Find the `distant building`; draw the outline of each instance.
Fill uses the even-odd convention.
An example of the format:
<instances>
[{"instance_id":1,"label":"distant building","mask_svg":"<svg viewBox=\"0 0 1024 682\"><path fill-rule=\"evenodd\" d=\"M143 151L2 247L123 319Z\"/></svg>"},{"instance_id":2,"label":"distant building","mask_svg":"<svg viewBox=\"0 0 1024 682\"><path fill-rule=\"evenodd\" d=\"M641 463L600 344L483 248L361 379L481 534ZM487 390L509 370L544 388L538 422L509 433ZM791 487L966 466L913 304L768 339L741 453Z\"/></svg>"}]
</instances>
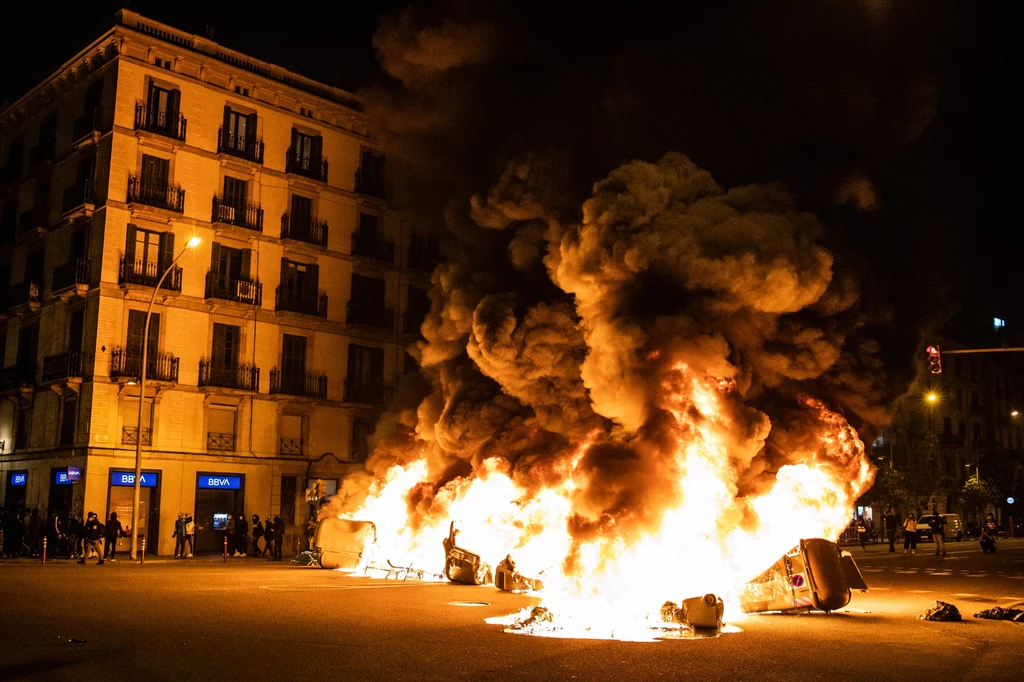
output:
<instances>
[{"instance_id":1,"label":"distant building","mask_svg":"<svg viewBox=\"0 0 1024 682\"><path fill-rule=\"evenodd\" d=\"M0 112L0 464L4 504L106 514L115 510L126 524L130 518L136 441L143 441L144 525L150 551L173 552L172 524L180 510L196 515L198 549L219 550L225 514L280 514L293 530L292 550L305 525L307 479L324 478L332 489L353 465L366 457L366 439L391 388L411 363L405 349L418 335L437 245L389 213L384 160L353 95L124 10L113 27L17 101ZM144 321L157 281L167 272L152 308L141 424L138 416ZM193 236L202 240L194 250L185 246Z\"/></svg>"}]
</instances>

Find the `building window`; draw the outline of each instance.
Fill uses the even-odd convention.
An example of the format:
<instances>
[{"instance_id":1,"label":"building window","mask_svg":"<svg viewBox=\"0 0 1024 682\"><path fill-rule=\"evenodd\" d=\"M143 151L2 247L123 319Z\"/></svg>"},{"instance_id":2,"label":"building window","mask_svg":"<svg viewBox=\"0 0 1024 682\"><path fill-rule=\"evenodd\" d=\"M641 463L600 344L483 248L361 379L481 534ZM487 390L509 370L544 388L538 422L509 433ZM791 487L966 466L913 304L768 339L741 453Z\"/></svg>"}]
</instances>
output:
<instances>
[{"instance_id":1,"label":"building window","mask_svg":"<svg viewBox=\"0 0 1024 682\"><path fill-rule=\"evenodd\" d=\"M312 222L312 200L311 198L293 194L291 198L291 214L290 219L292 228L296 229L309 228Z\"/></svg>"},{"instance_id":2,"label":"building window","mask_svg":"<svg viewBox=\"0 0 1024 682\"><path fill-rule=\"evenodd\" d=\"M138 411L138 398L124 400L123 409L122 445L136 445L140 436L142 445L152 446L152 429L153 403L152 399L146 399L142 411L142 428L139 430Z\"/></svg>"},{"instance_id":3,"label":"building window","mask_svg":"<svg viewBox=\"0 0 1024 682\"><path fill-rule=\"evenodd\" d=\"M301 456L303 453L303 433L304 419L302 415L286 414L282 414L279 419L279 454L287 456Z\"/></svg>"},{"instance_id":4,"label":"building window","mask_svg":"<svg viewBox=\"0 0 1024 682\"><path fill-rule=\"evenodd\" d=\"M1006 323L1005 319L994 317L993 320L993 326L995 330L998 330L1005 327Z\"/></svg>"},{"instance_id":5,"label":"building window","mask_svg":"<svg viewBox=\"0 0 1024 682\"><path fill-rule=\"evenodd\" d=\"M287 382L288 377L294 377L296 381L303 382L305 378L306 364L307 338L303 336L284 334L282 342L282 372Z\"/></svg>"},{"instance_id":6,"label":"building window","mask_svg":"<svg viewBox=\"0 0 1024 682\"><path fill-rule=\"evenodd\" d=\"M78 413L77 410L78 402L76 397L69 397L64 400L62 408L62 415L59 444L62 446L71 446L74 444Z\"/></svg>"},{"instance_id":7,"label":"building window","mask_svg":"<svg viewBox=\"0 0 1024 682\"><path fill-rule=\"evenodd\" d=\"M150 82L147 100L147 108L146 119L147 129L172 131L180 109L180 91L162 87Z\"/></svg>"},{"instance_id":8,"label":"building window","mask_svg":"<svg viewBox=\"0 0 1024 682\"><path fill-rule=\"evenodd\" d=\"M25 405L18 408L14 444L14 449L19 450L24 449L29 447L32 416L32 405Z\"/></svg>"},{"instance_id":9,"label":"building window","mask_svg":"<svg viewBox=\"0 0 1024 682\"><path fill-rule=\"evenodd\" d=\"M214 323L213 329L212 358L214 371L224 371L233 374L237 368L238 363L240 339L240 327L218 323Z\"/></svg>"},{"instance_id":10,"label":"building window","mask_svg":"<svg viewBox=\"0 0 1024 682\"><path fill-rule=\"evenodd\" d=\"M233 177L227 176L224 179L224 190L223 205L234 207L239 210L244 210L247 202L248 188L248 182Z\"/></svg>"},{"instance_id":11,"label":"building window","mask_svg":"<svg viewBox=\"0 0 1024 682\"><path fill-rule=\"evenodd\" d=\"M210 406L207 416L208 423L207 430L207 450L233 451L235 447L236 412L232 407Z\"/></svg>"},{"instance_id":12,"label":"building window","mask_svg":"<svg viewBox=\"0 0 1024 682\"><path fill-rule=\"evenodd\" d=\"M355 344L348 344L348 371L345 388L347 401L376 404L383 399L383 365L384 353L382 348L367 347Z\"/></svg>"},{"instance_id":13,"label":"building window","mask_svg":"<svg viewBox=\"0 0 1024 682\"><path fill-rule=\"evenodd\" d=\"M977 391L972 391L971 398L971 407L972 411L978 411L980 408L979 395Z\"/></svg>"},{"instance_id":14,"label":"building window","mask_svg":"<svg viewBox=\"0 0 1024 682\"><path fill-rule=\"evenodd\" d=\"M957 410L963 410L963 390L960 388L956 388L956 406Z\"/></svg>"},{"instance_id":15,"label":"building window","mask_svg":"<svg viewBox=\"0 0 1024 682\"><path fill-rule=\"evenodd\" d=\"M958 437L958 443L960 446L964 446L966 442L967 433L966 424L965 420L958 420L958 429L957 433Z\"/></svg>"},{"instance_id":16,"label":"building window","mask_svg":"<svg viewBox=\"0 0 1024 682\"><path fill-rule=\"evenodd\" d=\"M952 421L950 417L943 417L943 436L945 440L951 440L953 435L952 430Z\"/></svg>"},{"instance_id":17,"label":"building window","mask_svg":"<svg viewBox=\"0 0 1024 682\"><path fill-rule=\"evenodd\" d=\"M420 332L420 328L430 309L430 302L426 290L416 287L410 286L408 290L407 305L404 331L411 334Z\"/></svg>"},{"instance_id":18,"label":"building window","mask_svg":"<svg viewBox=\"0 0 1024 682\"><path fill-rule=\"evenodd\" d=\"M281 480L280 509L280 516L286 525L294 525L295 521L295 506L297 494L297 477L293 476L282 476Z\"/></svg>"},{"instance_id":19,"label":"building window","mask_svg":"<svg viewBox=\"0 0 1024 682\"><path fill-rule=\"evenodd\" d=\"M146 316L146 312L141 310L130 310L129 314L126 341L127 353L130 363L134 362L136 376L141 368L141 360ZM147 362L150 366L147 371L155 364L158 353L160 330L160 313L152 313L150 317L149 332L146 336L147 350Z\"/></svg>"}]
</instances>

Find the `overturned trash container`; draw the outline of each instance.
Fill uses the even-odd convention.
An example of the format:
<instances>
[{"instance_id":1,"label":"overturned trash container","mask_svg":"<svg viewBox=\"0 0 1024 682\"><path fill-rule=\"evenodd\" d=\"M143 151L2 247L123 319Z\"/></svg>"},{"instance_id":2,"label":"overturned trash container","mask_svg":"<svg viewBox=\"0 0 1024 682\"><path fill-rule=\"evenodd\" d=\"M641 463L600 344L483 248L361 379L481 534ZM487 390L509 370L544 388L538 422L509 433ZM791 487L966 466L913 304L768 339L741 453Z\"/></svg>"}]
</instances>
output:
<instances>
[{"instance_id":1,"label":"overturned trash container","mask_svg":"<svg viewBox=\"0 0 1024 682\"><path fill-rule=\"evenodd\" d=\"M850 553L841 550L837 544L821 538L801 539L799 544L758 577L748 583L740 592L740 605L742 610L747 613L801 609L816 609L827 613L846 606L851 600L851 590L868 590L867 586Z\"/></svg>"},{"instance_id":2,"label":"overturned trash container","mask_svg":"<svg viewBox=\"0 0 1024 682\"><path fill-rule=\"evenodd\" d=\"M367 521L351 520L333 517L323 519L317 526L314 542L315 550L321 566L330 569L356 569L361 563L368 537L372 536L371 542L376 541L376 529L374 523Z\"/></svg>"},{"instance_id":3,"label":"overturned trash container","mask_svg":"<svg viewBox=\"0 0 1024 682\"><path fill-rule=\"evenodd\" d=\"M495 587L503 591L534 591L539 590L543 587L543 583L538 579L527 578L518 572L515 562L510 555L506 555L506 557L495 567L494 580Z\"/></svg>"},{"instance_id":4,"label":"overturned trash container","mask_svg":"<svg viewBox=\"0 0 1024 682\"><path fill-rule=\"evenodd\" d=\"M458 531L451 522L449 536L443 541L446 557L444 572L445 577L452 582L476 585L489 584L492 580L491 566L482 561L479 555L459 547L455 544Z\"/></svg>"}]
</instances>

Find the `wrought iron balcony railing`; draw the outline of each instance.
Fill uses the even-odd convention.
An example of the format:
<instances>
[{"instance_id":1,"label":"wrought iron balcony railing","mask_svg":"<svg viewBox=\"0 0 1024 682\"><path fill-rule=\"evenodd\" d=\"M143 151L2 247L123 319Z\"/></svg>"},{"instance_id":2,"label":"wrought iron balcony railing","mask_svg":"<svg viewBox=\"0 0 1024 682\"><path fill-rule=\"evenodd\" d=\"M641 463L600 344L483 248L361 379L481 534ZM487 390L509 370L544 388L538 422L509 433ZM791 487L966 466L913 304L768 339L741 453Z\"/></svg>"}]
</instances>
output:
<instances>
[{"instance_id":1,"label":"wrought iron balcony railing","mask_svg":"<svg viewBox=\"0 0 1024 682\"><path fill-rule=\"evenodd\" d=\"M127 262L123 257L120 261L119 278L119 284L134 284L153 287L157 285L163 272L158 263L136 260ZM164 279L160 289L180 292L182 281L182 269L176 265Z\"/></svg>"},{"instance_id":2,"label":"wrought iron balcony railing","mask_svg":"<svg viewBox=\"0 0 1024 682\"><path fill-rule=\"evenodd\" d=\"M323 182L327 182L328 172L328 159L309 155L303 155L299 153L293 148L289 147L286 159L286 172L297 174L316 180Z\"/></svg>"},{"instance_id":3,"label":"wrought iron balcony railing","mask_svg":"<svg viewBox=\"0 0 1024 682\"><path fill-rule=\"evenodd\" d=\"M383 380L366 382L351 382L348 380L344 381L343 402L376 405L382 404L386 401L387 393L386 387Z\"/></svg>"},{"instance_id":4,"label":"wrought iron balcony railing","mask_svg":"<svg viewBox=\"0 0 1024 682\"><path fill-rule=\"evenodd\" d=\"M233 367L227 367L204 358L199 361L199 372L198 385L254 391L259 391L260 369L254 365L240 364Z\"/></svg>"},{"instance_id":5,"label":"wrought iron balcony railing","mask_svg":"<svg viewBox=\"0 0 1024 682\"><path fill-rule=\"evenodd\" d=\"M3 368L0 372L0 390L6 391L34 385L36 365L33 363L20 363L17 365Z\"/></svg>"},{"instance_id":6,"label":"wrought iron balcony railing","mask_svg":"<svg viewBox=\"0 0 1024 682\"><path fill-rule=\"evenodd\" d=\"M230 451L235 449L235 434L231 433L221 433L207 432L207 450L217 450Z\"/></svg>"},{"instance_id":7,"label":"wrought iron balcony railing","mask_svg":"<svg viewBox=\"0 0 1024 682\"><path fill-rule=\"evenodd\" d=\"M41 378L42 382L47 383L63 380L73 377L83 377L83 353L78 350L69 350L64 352L44 357Z\"/></svg>"},{"instance_id":8,"label":"wrought iron balcony railing","mask_svg":"<svg viewBox=\"0 0 1024 682\"><path fill-rule=\"evenodd\" d=\"M254 162L259 164L263 164L264 150L264 143L254 135L238 135L229 131L225 131L223 125L218 131L218 153L222 153Z\"/></svg>"},{"instance_id":9,"label":"wrought iron balcony railing","mask_svg":"<svg viewBox=\"0 0 1024 682\"><path fill-rule=\"evenodd\" d=\"M127 203L138 203L179 213L183 212L185 194L185 190L180 187L171 185L162 180L136 176L129 176L127 196Z\"/></svg>"},{"instance_id":10,"label":"wrought iron balcony railing","mask_svg":"<svg viewBox=\"0 0 1024 682\"><path fill-rule=\"evenodd\" d=\"M281 239L292 239L320 246L326 247L328 240L328 226L326 222L315 218L298 221L292 221L288 213L282 215L281 224Z\"/></svg>"},{"instance_id":11,"label":"wrought iron balcony railing","mask_svg":"<svg viewBox=\"0 0 1024 682\"><path fill-rule=\"evenodd\" d=\"M94 205L95 201L92 180L86 179L81 184L77 184L67 188L63 191L62 200L62 213L68 213L83 206Z\"/></svg>"},{"instance_id":12,"label":"wrought iron balcony railing","mask_svg":"<svg viewBox=\"0 0 1024 682\"><path fill-rule=\"evenodd\" d=\"M205 297L209 299L220 299L253 305L260 305L262 301L262 283L245 279L224 276L211 270L206 277Z\"/></svg>"},{"instance_id":13,"label":"wrought iron balcony railing","mask_svg":"<svg viewBox=\"0 0 1024 682\"><path fill-rule=\"evenodd\" d=\"M88 259L79 258L69 260L67 263L53 268L51 288L54 293L70 288L74 287L79 284L89 285L90 269L90 262Z\"/></svg>"},{"instance_id":14,"label":"wrought iron balcony railing","mask_svg":"<svg viewBox=\"0 0 1024 682\"><path fill-rule=\"evenodd\" d=\"M122 426L122 444L127 445L135 445L138 443L139 431L138 427L132 426ZM142 445L151 445L151 439L152 431L150 427L144 427L141 431Z\"/></svg>"},{"instance_id":15,"label":"wrought iron balcony railing","mask_svg":"<svg viewBox=\"0 0 1024 682\"><path fill-rule=\"evenodd\" d=\"M283 437L279 439L279 454L289 456L302 456L302 440L299 438L293 438Z\"/></svg>"},{"instance_id":16,"label":"wrought iron balcony railing","mask_svg":"<svg viewBox=\"0 0 1024 682\"><path fill-rule=\"evenodd\" d=\"M27 279L17 284L11 285L9 291L9 304L12 308L28 304L41 302L42 288L41 282L38 282L33 279Z\"/></svg>"},{"instance_id":17,"label":"wrought iron balcony railing","mask_svg":"<svg viewBox=\"0 0 1024 682\"><path fill-rule=\"evenodd\" d=\"M349 324L356 324L392 330L394 326L394 309L380 306L372 306L355 302L350 300L346 306L346 319Z\"/></svg>"},{"instance_id":18,"label":"wrought iron balcony railing","mask_svg":"<svg viewBox=\"0 0 1024 682\"><path fill-rule=\"evenodd\" d=\"M256 231L262 231L263 221L263 211L259 204L245 203L226 203L223 198L215 195L212 201L212 213L211 222L218 223L224 223Z\"/></svg>"},{"instance_id":19,"label":"wrought iron balcony railing","mask_svg":"<svg viewBox=\"0 0 1024 682\"><path fill-rule=\"evenodd\" d=\"M186 138L187 120L179 113L173 113L166 111L154 110L141 101L136 104L134 129L143 130L182 141Z\"/></svg>"},{"instance_id":20,"label":"wrought iron balcony railing","mask_svg":"<svg viewBox=\"0 0 1024 682\"><path fill-rule=\"evenodd\" d=\"M384 239L379 237L374 233L364 233L357 229L352 235L351 246L351 251L352 255L372 258L390 263L394 261L394 245L393 241Z\"/></svg>"},{"instance_id":21,"label":"wrought iron balcony railing","mask_svg":"<svg viewBox=\"0 0 1024 682\"><path fill-rule=\"evenodd\" d=\"M168 352L147 355L146 364L147 380L177 382L178 376L179 359ZM142 352L130 352L122 348L115 348L112 352L110 374L112 378L121 377L136 378L141 376L142 360Z\"/></svg>"},{"instance_id":22,"label":"wrought iron balcony railing","mask_svg":"<svg viewBox=\"0 0 1024 682\"><path fill-rule=\"evenodd\" d=\"M275 310L292 312L326 318L327 314L328 297L326 292L322 291L316 296L306 295L281 286L276 288L275 305Z\"/></svg>"},{"instance_id":23,"label":"wrought iron balcony railing","mask_svg":"<svg viewBox=\"0 0 1024 682\"><path fill-rule=\"evenodd\" d=\"M270 394L285 394L326 399L327 395L327 375L317 372L295 373L286 373L277 368L273 368L270 375Z\"/></svg>"}]
</instances>

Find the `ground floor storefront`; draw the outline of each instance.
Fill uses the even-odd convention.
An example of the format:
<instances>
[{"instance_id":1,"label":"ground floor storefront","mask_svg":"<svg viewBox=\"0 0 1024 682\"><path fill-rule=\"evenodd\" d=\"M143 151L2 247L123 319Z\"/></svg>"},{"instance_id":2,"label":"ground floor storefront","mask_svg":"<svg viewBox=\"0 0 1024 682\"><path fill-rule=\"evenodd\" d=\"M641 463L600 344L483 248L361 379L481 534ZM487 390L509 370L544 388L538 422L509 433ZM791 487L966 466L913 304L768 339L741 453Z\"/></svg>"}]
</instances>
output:
<instances>
[{"instance_id":1,"label":"ground floor storefront","mask_svg":"<svg viewBox=\"0 0 1024 682\"><path fill-rule=\"evenodd\" d=\"M286 459L231 456L201 456L173 453L145 452L140 480L140 513L135 530L141 544L144 538L148 554L174 555L176 540L173 533L179 514L190 514L195 521L194 552L199 553L222 552L227 538L233 548L232 536L239 518L245 519L251 544L252 516L258 516L262 522L279 516L286 528L282 551L289 555L305 549L308 508L305 499L308 472L307 462ZM113 512L126 529L132 525L135 478L134 452L91 449L71 456L50 456L39 452L23 459L8 457L0 465L2 505L9 508L38 509L45 524L58 512L65 520L94 511L107 520ZM125 551L130 547L130 536L118 540L118 552Z\"/></svg>"}]
</instances>

